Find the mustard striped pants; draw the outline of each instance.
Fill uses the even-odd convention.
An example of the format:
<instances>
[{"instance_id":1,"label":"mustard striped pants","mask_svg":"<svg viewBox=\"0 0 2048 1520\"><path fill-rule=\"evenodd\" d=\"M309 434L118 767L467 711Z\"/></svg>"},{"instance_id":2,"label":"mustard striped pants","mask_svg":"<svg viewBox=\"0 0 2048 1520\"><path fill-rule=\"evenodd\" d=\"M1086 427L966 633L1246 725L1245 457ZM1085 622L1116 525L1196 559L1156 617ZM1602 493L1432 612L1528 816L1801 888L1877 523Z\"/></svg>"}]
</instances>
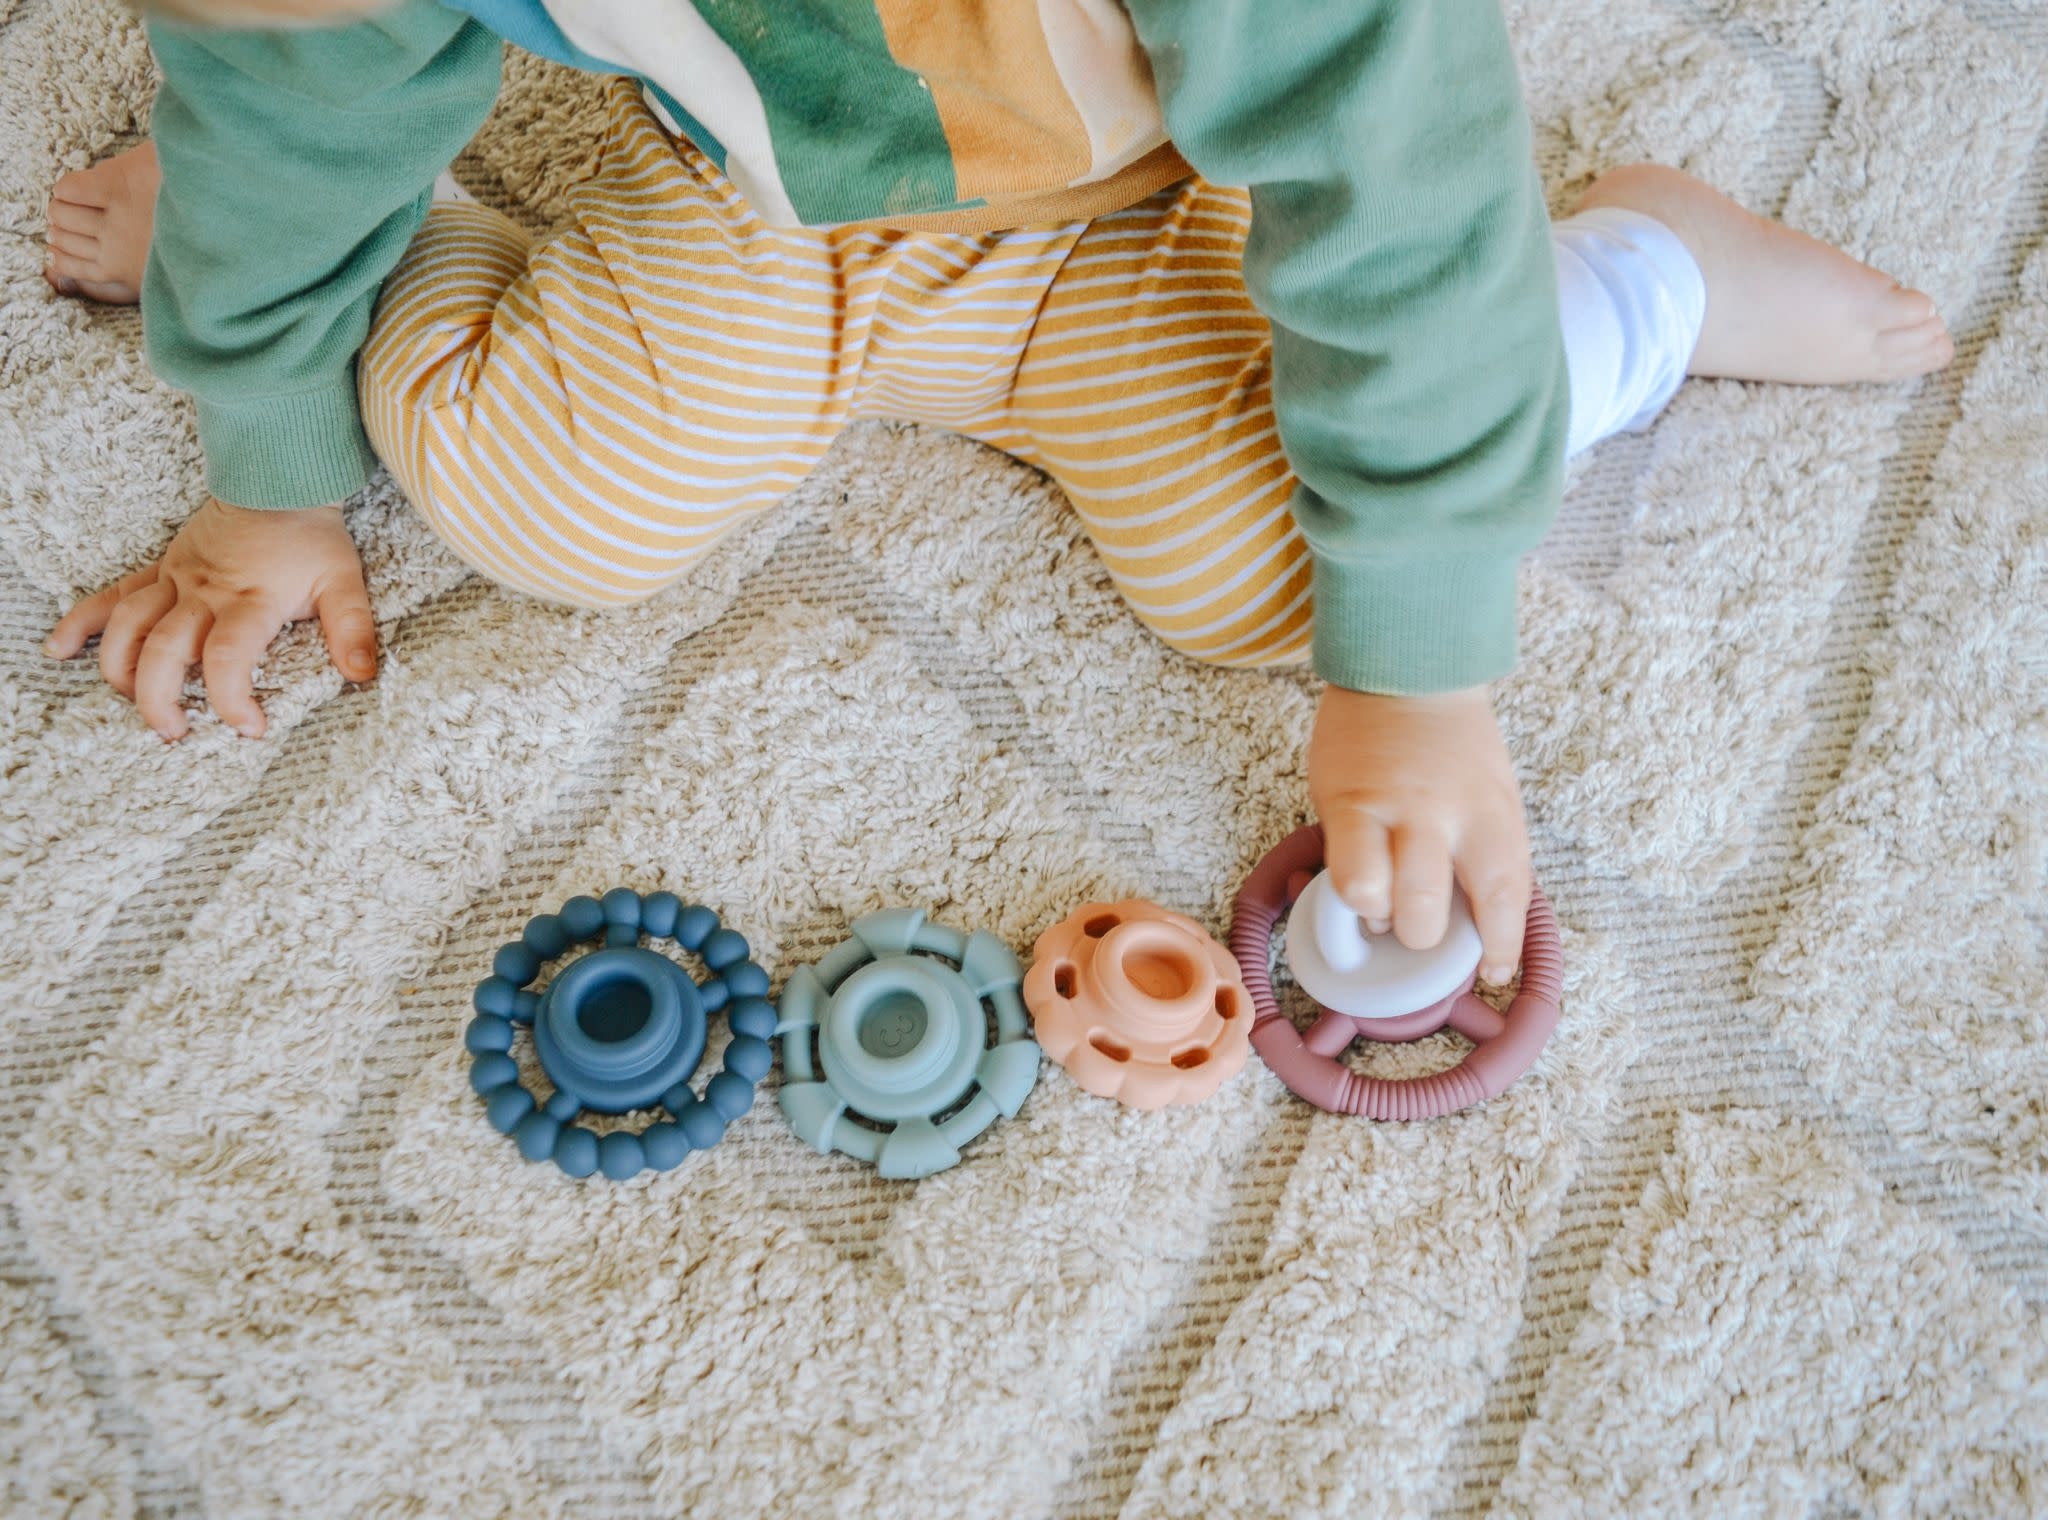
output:
<instances>
[{"instance_id":1,"label":"mustard striped pants","mask_svg":"<svg viewBox=\"0 0 2048 1520\"><path fill-rule=\"evenodd\" d=\"M674 584L734 525L770 507L803 479L850 420L875 416L944 425L1039 467L1064 488L1122 593L1142 620L1178 649L1206 660L1249 666L1305 656L1310 636L1310 561L1289 509L1292 482L1271 411L1268 326L1248 300L1239 267L1250 215L1244 194L1191 180L1096 221L980 234L769 228L705 158L664 131L629 83L613 85L611 132L598 174L573 192L573 226L537 246L506 218L475 205L437 205L383 293L358 369L365 424L376 450L438 535L486 576L545 598L582 605L627 604Z\"/></svg>"}]
</instances>

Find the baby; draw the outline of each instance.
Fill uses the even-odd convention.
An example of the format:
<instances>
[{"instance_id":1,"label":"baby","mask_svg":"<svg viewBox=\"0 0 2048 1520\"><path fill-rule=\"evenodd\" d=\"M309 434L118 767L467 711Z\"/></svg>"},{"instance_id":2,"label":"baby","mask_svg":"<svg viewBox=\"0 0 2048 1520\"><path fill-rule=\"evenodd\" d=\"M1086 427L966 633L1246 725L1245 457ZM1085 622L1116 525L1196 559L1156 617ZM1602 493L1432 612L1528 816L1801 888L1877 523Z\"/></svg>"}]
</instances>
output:
<instances>
[{"instance_id":1,"label":"baby","mask_svg":"<svg viewBox=\"0 0 2048 1520\"><path fill-rule=\"evenodd\" d=\"M1813 384L1898 380L1945 366L1953 345L1930 299L1667 168L1629 165L1597 179L1568 221L1548 223L1499 0L396 0L163 0L149 22L163 77L150 143L58 182L49 209L49 280L61 294L141 303L150 362L195 398L211 493L157 560L74 606L49 635L48 652L69 659L97 634L101 672L167 740L185 733L181 684L197 662L218 715L247 736L263 732L251 671L285 623L316 616L343 675L369 680L378 656L360 563L339 509L381 459L437 534L486 576L576 605L621 605L675 584L734 525L786 495L851 419L883 416L944 425L1026 460L1060 483L1132 611L1178 651L1231 666L1311 659L1327 684L1309 745L1309 781L1339 893L1371 926L1422 948L1444 934L1455 880L1471 899L1491 980L1517 965L1530 881L1522 806L1487 688L1514 663L1515 569L1556 511L1566 456L1655 416L1687 374ZM538 246L505 217L430 192L493 105L503 38L561 62L617 75L600 166L572 195L573 225Z\"/></svg>"}]
</instances>

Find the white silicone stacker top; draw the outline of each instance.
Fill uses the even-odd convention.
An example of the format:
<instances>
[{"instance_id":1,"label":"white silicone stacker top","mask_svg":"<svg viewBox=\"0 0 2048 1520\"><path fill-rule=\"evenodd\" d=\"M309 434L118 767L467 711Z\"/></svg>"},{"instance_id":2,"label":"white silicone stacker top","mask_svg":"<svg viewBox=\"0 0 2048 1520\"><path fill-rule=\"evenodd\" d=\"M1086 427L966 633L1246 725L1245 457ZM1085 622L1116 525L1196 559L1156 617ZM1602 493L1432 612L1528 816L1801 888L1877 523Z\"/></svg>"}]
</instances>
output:
<instances>
[{"instance_id":1,"label":"white silicone stacker top","mask_svg":"<svg viewBox=\"0 0 2048 1520\"><path fill-rule=\"evenodd\" d=\"M1410 950L1389 933L1373 934L1338 896L1325 870L1304 889L1289 914L1285 953L1297 983L1324 1008L1359 1019L1391 1019L1418 1012L1468 987L1481 958L1481 941L1463 891L1453 886L1449 927L1439 944L1428 950Z\"/></svg>"}]
</instances>

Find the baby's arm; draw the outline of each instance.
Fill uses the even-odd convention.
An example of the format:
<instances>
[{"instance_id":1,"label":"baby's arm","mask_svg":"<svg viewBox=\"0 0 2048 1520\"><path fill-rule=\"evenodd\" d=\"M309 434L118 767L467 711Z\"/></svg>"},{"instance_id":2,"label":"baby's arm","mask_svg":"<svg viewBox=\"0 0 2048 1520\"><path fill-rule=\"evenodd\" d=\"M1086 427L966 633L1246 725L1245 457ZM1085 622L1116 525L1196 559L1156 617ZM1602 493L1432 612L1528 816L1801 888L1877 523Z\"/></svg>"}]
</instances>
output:
<instances>
[{"instance_id":1,"label":"baby's arm","mask_svg":"<svg viewBox=\"0 0 2048 1520\"><path fill-rule=\"evenodd\" d=\"M1518 960L1529 878L1520 799L1484 686L1514 663L1516 564L1546 528L1560 499L1568 394L1546 211L1531 161L1529 126L1498 0L1307 0L1278 7L1251 0L1125 0L1154 66L1168 128L1186 159L1210 180L1251 188L1252 226L1244 264L1249 291L1273 324L1273 382L1278 430L1300 483L1293 507L1314 559L1315 666L1329 683L1310 752L1310 779L1336 881L1347 902L1417 946L1442 938L1454 870L1472 899L1493 971Z\"/></svg>"},{"instance_id":2,"label":"baby's arm","mask_svg":"<svg viewBox=\"0 0 2048 1520\"><path fill-rule=\"evenodd\" d=\"M501 47L486 30L430 0L413 1L353 26L270 31L213 29L153 21L150 40L164 76L151 127L163 173L142 300L147 357L159 376L194 394L211 498L175 537L161 559L77 605L51 633L50 652L66 657L103 631L102 670L168 739L185 731L177 696L189 665L199 662L221 716L247 734L263 727L249 677L272 637L286 622L319 615L338 666L353 680L375 673L374 636L358 560L334 504L363 486L374 464L356 405L355 363L379 288L423 218L434 179L475 131L496 97Z\"/></svg>"}]
</instances>

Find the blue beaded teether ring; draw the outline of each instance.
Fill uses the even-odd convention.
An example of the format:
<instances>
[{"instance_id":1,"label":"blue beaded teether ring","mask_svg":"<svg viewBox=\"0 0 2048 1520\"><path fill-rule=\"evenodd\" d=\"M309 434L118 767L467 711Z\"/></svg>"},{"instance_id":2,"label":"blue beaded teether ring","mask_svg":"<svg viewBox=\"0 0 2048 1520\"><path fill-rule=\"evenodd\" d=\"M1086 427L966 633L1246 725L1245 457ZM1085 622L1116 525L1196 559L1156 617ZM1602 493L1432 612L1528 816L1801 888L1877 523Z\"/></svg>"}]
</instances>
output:
<instances>
[{"instance_id":1,"label":"blue beaded teether ring","mask_svg":"<svg viewBox=\"0 0 2048 1520\"><path fill-rule=\"evenodd\" d=\"M850 938L814 965L798 969L786 983L780 1002L784 1071L779 1103L795 1134L822 1152L837 1151L874 1163L883 1177L918 1179L958 1163L961 1148L1000 1118L1014 1116L1036 1083L1041 1059L1019 991L1022 969L1010 948L983 930L969 935L927 922L921 909L891 909L867 914L852 923Z\"/></svg>"},{"instance_id":2,"label":"blue beaded teether ring","mask_svg":"<svg viewBox=\"0 0 2048 1520\"><path fill-rule=\"evenodd\" d=\"M646 1166L661 1171L720 1141L728 1124L751 1108L755 1085L771 1066L776 1013L766 998L770 978L751 958L747 941L704 906L686 905L674 894L617 888L599 898L572 896L558 913L531 918L520 938L497 951L492 975L478 984L464 1042L472 1054L471 1085L484 1099L490 1124L513 1137L522 1155L534 1162L551 1157L563 1171L578 1179L600 1170L615 1181L630 1178ZM522 1082L511 1051L516 1025L530 1025L539 1063L557 1090L541 1107ZM722 1064L699 1099L688 1085L706 1049L708 1017L724 1010L733 1033ZM658 1105L674 1117L638 1132L596 1133L573 1122L582 1112L617 1114ZM700 957L711 975L699 984L672 960L640 945L641 934L669 939ZM602 941L601 947L567 967L539 993L525 990L547 963L581 941Z\"/></svg>"}]
</instances>

